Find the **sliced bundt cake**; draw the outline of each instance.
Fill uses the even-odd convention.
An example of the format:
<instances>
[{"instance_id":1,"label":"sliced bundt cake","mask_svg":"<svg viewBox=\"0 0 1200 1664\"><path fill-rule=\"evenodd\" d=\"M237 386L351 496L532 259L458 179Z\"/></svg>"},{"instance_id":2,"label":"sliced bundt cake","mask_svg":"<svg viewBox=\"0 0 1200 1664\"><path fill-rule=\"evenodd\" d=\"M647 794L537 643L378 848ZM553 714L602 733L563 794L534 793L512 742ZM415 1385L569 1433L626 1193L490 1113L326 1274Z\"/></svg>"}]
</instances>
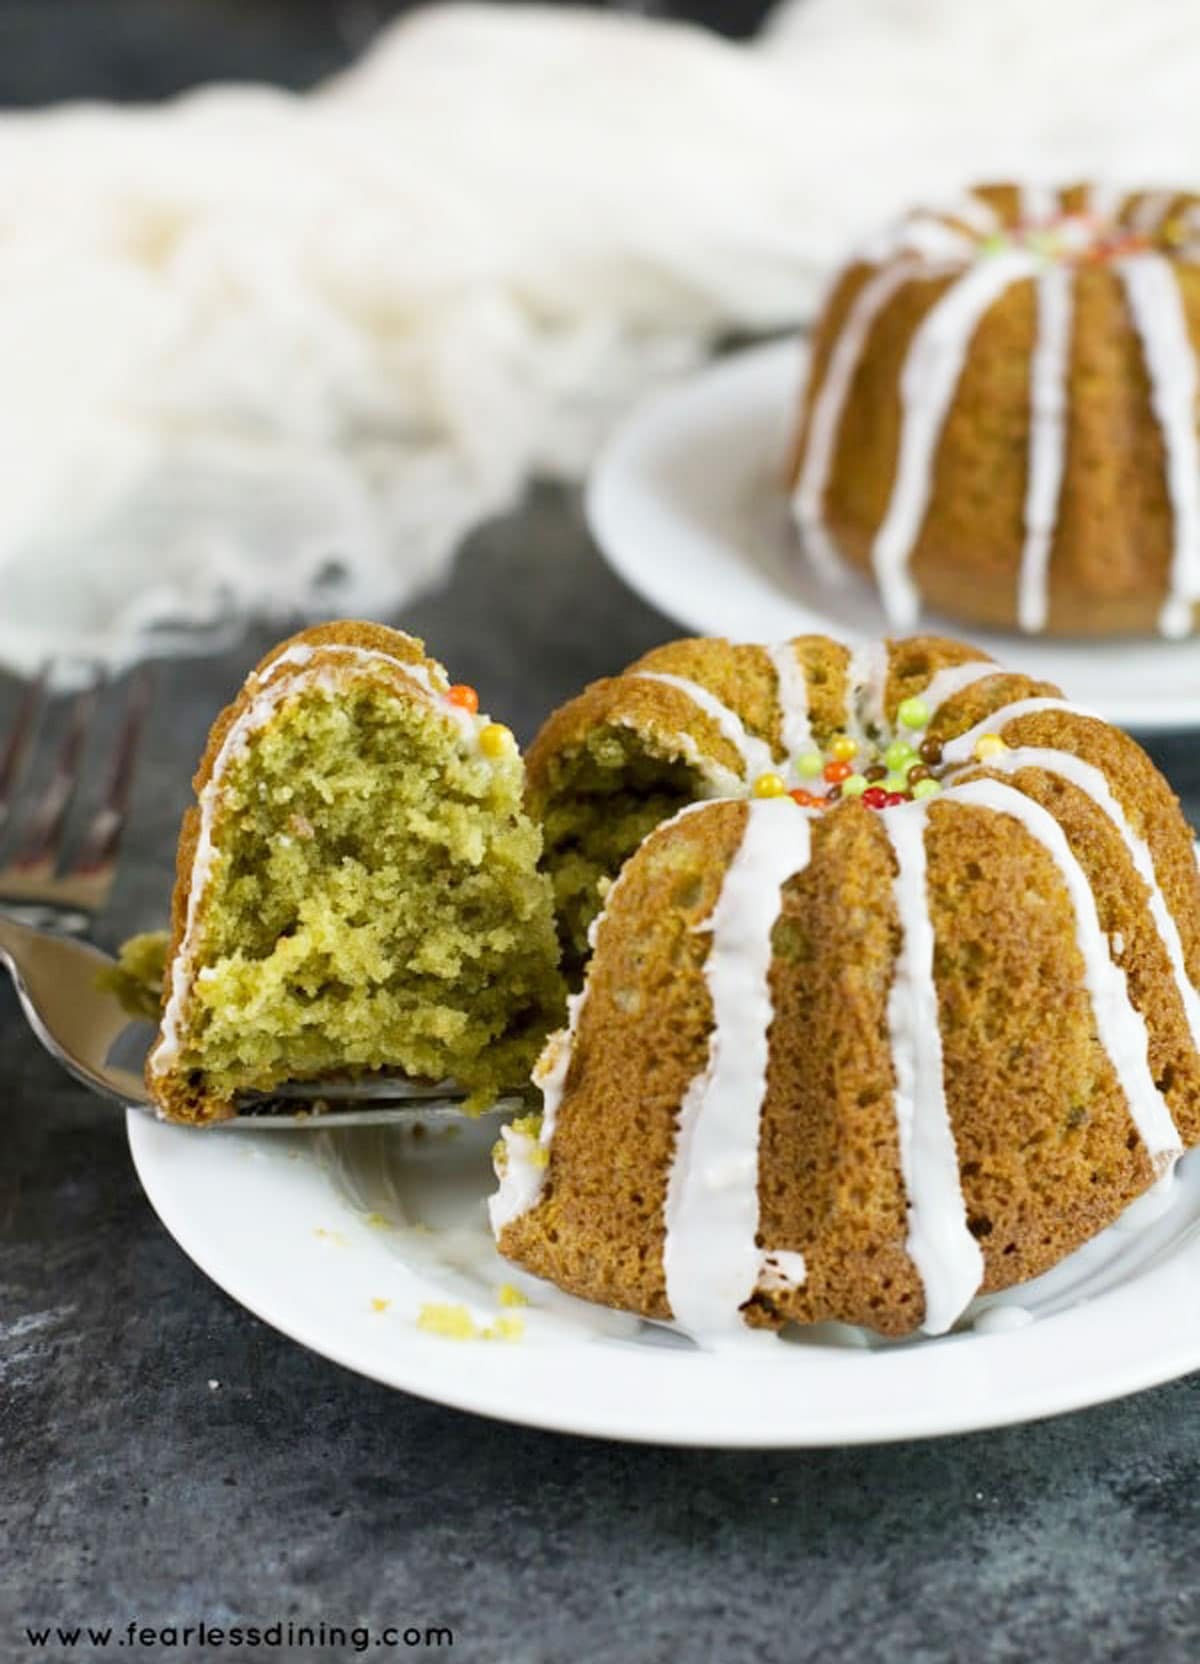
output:
<instances>
[{"instance_id":1,"label":"sliced bundt cake","mask_svg":"<svg viewBox=\"0 0 1200 1664\"><path fill-rule=\"evenodd\" d=\"M1197 355L1200 351L1200 197L1171 190L1118 193L1080 186L1064 190L994 186L977 189L942 211L917 210L858 252L839 275L817 324L794 465L795 509L807 558L825 574L849 566L873 577L892 627L913 628L920 603L973 624L1089 636L1158 630L1175 637L1193 630L1200 596L1200 456Z\"/></svg>"},{"instance_id":2,"label":"sliced bundt cake","mask_svg":"<svg viewBox=\"0 0 1200 1664\"><path fill-rule=\"evenodd\" d=\"M306 631L269 654L213 728L181 839L160 1038L148 1061L148 1084L166 1116L195 1122L227 1117L241 1091L267 1091L285 1081L385 1068L437 1081L452 1076L482 1101L524 1078L562 1007L550 887L537 869L541 833L522 807L523 766L511 733L479 714L473 689L454 685L414 638L372 625L339 624Z\"/></svg>"},{"instance_id":3,"label":"sliced bundt cake","mask_svg":"<svg viewBox=\"0 0 1200 1664\"><path fill-rule=\"evenodd\" d=\"M693 642L666 651L670 681L647 681L646 663L587 692L553 719L532 750L531 789L555 831L546 853L557 883L570 871L573 933L602 898L585 985L539 1064L545 1114L505 1129L491 1214L502 1253L575 1294L682 1324L702 1338L749 1326L841 1319L893 1335L950 1328L974 1296L1035 1277L1111 1222L1200 1138L1200 885L1191 833L1167 784L1134 741L1058 694L955 644L928 637L857 650L808 637L775 650ZM612 807L607 849L591 831Z\"/></svg>"}]
</instances>

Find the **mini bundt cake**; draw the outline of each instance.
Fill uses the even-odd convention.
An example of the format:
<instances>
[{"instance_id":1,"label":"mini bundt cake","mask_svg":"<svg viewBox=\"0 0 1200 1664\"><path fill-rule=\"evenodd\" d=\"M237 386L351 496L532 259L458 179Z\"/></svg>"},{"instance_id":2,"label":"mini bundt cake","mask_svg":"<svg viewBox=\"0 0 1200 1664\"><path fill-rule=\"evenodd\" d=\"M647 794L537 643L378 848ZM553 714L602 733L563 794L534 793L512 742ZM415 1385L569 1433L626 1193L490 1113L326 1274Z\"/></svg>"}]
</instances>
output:
<instances>
[{"instance_id":1,"label":"mini bundt cake","mask_svg":"<svg viewBox=\"0 0 1200 1664\"><path fill-rule=\"evenodd\" d=\"M491 1215L501 1253L576 1295L682 1325L702 1339L749 1327L840 1320L891 1335L948 1330L975 1296L1035 1277L1109 1224L1200 1138L1200 882L1191 833L1168 786L1135 741L1060 696L958 644L927 636L854 650L811 636L772 650L717 641L679 643L586 692L552 718L530 753L530 794L547 816L549 871L569 905L569 940L591 920L587 979L538 1065L545 1112L504 1129Z\"/></svg>"},{"instance_id":2,"label":"mini bundt cake","mask_svg":"<svg viewBox=\"0 0 1200 1664\"><path fill-rule=\"evenodd\" d=\"M268 655L215 725L195 782L199 804L188 812L181 839L160 1038L147 1063L147 1084L165 1116L205 1122L233 1114L238 1093L268 1091L285 1081L388 1068L433 1081L453 1077L481 1103L524 1079L563 1007L549 881L538 872L540 830L523 810L523 766L510 731L480 715L474 690L454 685L414 638L369 624L335 624L303 632Z\"/></svg>"},{"instance_id":3,"label":"mini bundt cake","mask_svg":"<svg viewBox=\"0 0 1200 1664\"><path fill-rule=\"evenodd\" d=\"M981 187L942 212L915 211L859 253L836 280L817 325L793 469L794 505L806 557L830 577L848 566L873 577L891 626L912 629L921 605L978 625L1083 636L1154 632L1176 637L1192 632L1200 593L1200 461L1197 354L1200 349L1200 197L1168 190L1118 194L1083 185L1064 190Z\"/></svg>"}]
</instances>

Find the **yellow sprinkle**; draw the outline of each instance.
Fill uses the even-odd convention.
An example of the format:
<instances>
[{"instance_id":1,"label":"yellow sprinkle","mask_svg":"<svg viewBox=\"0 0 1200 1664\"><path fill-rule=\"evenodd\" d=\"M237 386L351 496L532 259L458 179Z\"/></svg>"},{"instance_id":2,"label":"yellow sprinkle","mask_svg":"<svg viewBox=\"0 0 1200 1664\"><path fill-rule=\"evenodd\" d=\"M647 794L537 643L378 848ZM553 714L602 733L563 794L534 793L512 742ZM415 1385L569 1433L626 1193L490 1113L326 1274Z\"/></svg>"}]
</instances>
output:
<instances>
[{"instance_id":1,"label":"yellow sprinkle","mask_svg":"<svg viewBox=\"0 0 1200 1664\"><path fill-rule=\"evenodd\" d=\"M429 1333L453 1340L467 1340L477 1338L481 1332L465 1305L426 1303L420 1309L417 1319L417 1327Z\"/></svg>"},{"instance_id":2,"label":"yellow sprinkle","mask_svg":"<svg viewBox=\"0 0 1200 1664\"><path fill-rule=\"evenodd\" d=\"M840 761L850 761L857 755L859 748L858 741L851 735L838 735L831 743L829 747L829 754L832 759Z\"/></svg>"},{"instance_id":3,"label":"yellow sprinkle","mask_svg":"<svg viewBox=\"0 0 1200 1664\"><path fill-rule=\"evenodd\" d=\"M1000 754L1010 749L1005 742L998 734L983 734L975 744L974 753L976 759L982 761Z\"/></svg>"},{"instance_id":4,"label":"yellow sprinkle","mask_svg":"<svg viewBox=\"0 0 1200 1664\"><path fill-rule=\"evenodd\" d=\"M513 754L516 750L516 740L511 730L502 724L492 723L485 726L480 732L478 737L480 750L489 758L497 759Z\"/></svg>"},{"instance_id":5,"label":"yellow sprinkle","mask_svg":"<svg viewBox=\"0 0 1200 1664\"><path fill-rule=\"evenodd\" d=\"M371 1310L376 1313L381 1313L385 1312L390 1308L391 1302L388 1298L375 1297L370 1302Z\"/></svg>"},{"instance_id":6,"label":"yellow sprinkle","mask_svg":"<svg viewBox=\"0 0 1200 1664\"><path fill-rule=\"evenodd\" d=\"M786 783L778 773L766 772L756 778L752 790L755 798L771 798L784 796L787 791Z\"/></svg>"},{"instance_id":7,"label":"yellow sprinkle","mask_svg":"<svg viewBox=\"0 0 1200 1664\"><path fill-rule=\"evenodd\" d=\"M525 1330L524 1320L517 1316L500 1316L488 1327L482 1331L482 1338L486 1340L497 1340L514 1342L522 1338Z\"/></svg>"},{"instance_id":8,"label":"yellow sprinkle","mask_svg":"<svg viewBox=\"0 0 1200 1664\"><path fill-rule=\"evenodd\" d=\"M526 1296L521 1290L511 1283L505 1283L498 1288L498 1299L501 1306L508 1307L523 1307L528 1305L528 1300Z\"/></svg>"}]
</instances>

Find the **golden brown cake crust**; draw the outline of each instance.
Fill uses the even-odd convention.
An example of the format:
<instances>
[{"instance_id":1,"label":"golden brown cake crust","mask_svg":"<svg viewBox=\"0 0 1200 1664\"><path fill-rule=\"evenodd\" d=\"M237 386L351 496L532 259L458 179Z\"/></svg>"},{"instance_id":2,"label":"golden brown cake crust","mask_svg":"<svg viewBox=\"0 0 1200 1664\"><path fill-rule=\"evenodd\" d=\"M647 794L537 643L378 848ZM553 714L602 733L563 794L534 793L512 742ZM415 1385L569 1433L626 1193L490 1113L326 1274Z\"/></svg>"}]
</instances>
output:
<instances>
[{"instance_id":1,"label":"golden brown cake crust","mask_svg":"<svg viewBox=\"0 0 1200 1664\"><path fill-rule=\"evenodd\" d=\"M927 805L924 842L944 1085L968 1227L982 1256L982 1293L1037 1277L1113 1221L1157 1176L1092 1006L1075 903L1057 857L1018 816L957 799L952 791ZM798 1287L762 1281L741 1314L752 1327L839 1320L902 1336L925 1318L924 1285L909 1252L909 1203L900 1160L888 1005L904 937L894 893L898 867L885 816L851 800L811 819L811 857L784 886L771 941L769 1058L759 1137L759 1248L802 1256L806 1274ZM715 1013L704 971L712 941L711 915L746 829L745 802L701 804L658 827L622 869L600 919L540 1199L500 1229L501 1251L578 1295L660 1318L668 1315L664 1208L680 1103L707 1066ZM1200 1056L1168 948L1127 839L1104 804L1112 799L1132 838L1145 841L1161 900L1175 924L1191 990L1200 986L1200 879L1190 830L1168 785L1132 738L1063 702L1058 687L1003 669L974 648L934 635L887 642L880 683L883 720L894 730L902 702L921 698L940 672L951 675L927 732L940 746L980 729L1035 758L1020 767L969 761L955 779L995 781L1053 818L1094 899L1097 920L1148 1040L1147 1064L1185 1146L1200 1142ZM728 643L678 642L653 656L733 703L754 731L773 739L781 725L761 659ZM590 720L661 723L635 678L614 677L552 717L534 747L546 804L561 773L558 748L583 745ZM793 644L825 742L848 722L852 656L839 644L810 636ZM1097 796L1052 767L1059 753L1095 771L1103 787Z\"/></svg>"}]
</instances>

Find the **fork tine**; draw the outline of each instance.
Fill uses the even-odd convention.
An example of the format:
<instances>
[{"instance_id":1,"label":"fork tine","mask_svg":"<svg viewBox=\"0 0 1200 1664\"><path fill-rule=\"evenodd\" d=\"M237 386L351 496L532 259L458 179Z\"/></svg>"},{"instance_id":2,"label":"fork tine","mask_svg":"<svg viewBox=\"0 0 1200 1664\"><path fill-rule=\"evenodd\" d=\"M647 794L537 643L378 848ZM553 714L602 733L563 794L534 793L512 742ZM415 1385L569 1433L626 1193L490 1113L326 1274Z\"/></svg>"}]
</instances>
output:
<instances>
[{"instance_id":1,"label":"fork tine","mask_svg":"<svg viewBox=\"0 0 1200 1664\"><path fill-rule=\"evenodd\" d=\"M34 680L26 686L0 758L0 835L2 835L11 815L18 787L22 779L45 700L50 671L49 663L45 662Z\"/></svg>"},{"instance_id":2,"label":"fork tine","mask_svg":"<svg viewBox=\"0 0 1200 1664\"><path fill-rule=\"evenodd\" d=\"M131 679L124 715L117 736L100 803L87 825L68 876L85 877L99 883L110 880L115 871L118 852L126 818L140 740L149 707L154 678L151 666L141 665Z\"/></svg>"},{"instance_id":3,"label":"fork tine","mask_svg":"<svg viewBox=\"0 0 1200 1664\"><path fill-rule=\"evenodd\" d=\"M26 875L34 871L53 874L60 857L67 818L79 779L86 741L91 728L105 677L100 667L92 667L92 679L75 696L52 775L27 823L22 842L10 866Z\"/></svg>"}]
</instances>

